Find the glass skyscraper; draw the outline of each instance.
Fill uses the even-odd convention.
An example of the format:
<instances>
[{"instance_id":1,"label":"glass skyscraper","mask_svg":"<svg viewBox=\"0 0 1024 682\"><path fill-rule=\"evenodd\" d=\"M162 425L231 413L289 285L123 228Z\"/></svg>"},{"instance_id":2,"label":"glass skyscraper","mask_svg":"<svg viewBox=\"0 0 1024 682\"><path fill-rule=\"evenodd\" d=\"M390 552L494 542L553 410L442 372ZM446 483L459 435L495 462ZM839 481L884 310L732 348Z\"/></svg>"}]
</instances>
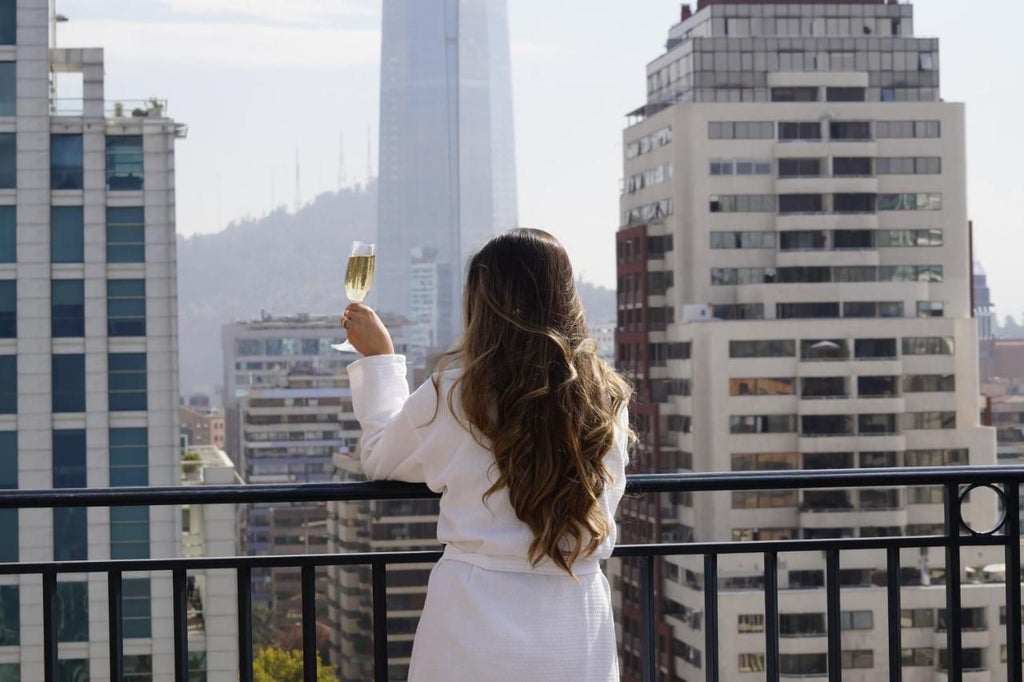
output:
<instances>
[{"instance_id":1,"label":"glass skyscraper","mask_svg":"<svg viewBox=\"0 0 1024 682\"><path fill-rule=\"evenodd\" d=\"M379 225L376 296L379 310L416 318L432 327L432 345L447 345L460 333L463 269L469 256L493 235L516 225L516 191L507 7L505 0L385 0L383 7L380 128ZM435 294L430 311L415 303L410 273L415 260L421 267L425 254L436 260Z\"/></svg>"}]
</instances>

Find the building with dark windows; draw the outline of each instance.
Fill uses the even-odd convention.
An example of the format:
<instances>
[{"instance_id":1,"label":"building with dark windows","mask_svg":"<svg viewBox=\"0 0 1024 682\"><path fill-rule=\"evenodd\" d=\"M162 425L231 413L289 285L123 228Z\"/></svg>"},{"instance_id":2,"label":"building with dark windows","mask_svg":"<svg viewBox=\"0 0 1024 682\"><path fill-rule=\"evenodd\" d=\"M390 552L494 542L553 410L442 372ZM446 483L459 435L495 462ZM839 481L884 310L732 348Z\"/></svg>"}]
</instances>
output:
<instances>
[{"instance_id":1,"label":"building with dark windows","mask_svg":"<svg viewBox=\"0 0 1024 682\"><path fill-rule=\"evenodd\" d=\"M174 149L185 128L166 116L163 102L106 102L102 48L58 48L52 44L54 15L47 0L0 0L0 487L25 489L179 485L181 476L178 434ZM177 556L181 551L181 515L175 506L0 511L0 563L124 559ZM58 679L108 679L107 574L65 574L58 577L56 636L59 642ZM171 680L173 648L170 580L134 572L123 577L124 672L138 679ZM44 679L39 577L0 577L0 680ZM190 632L191 669L214 680L236 675L237 668L235 632L229 627L218 633ZM68 73L81 75L82 93L72 100L57 98L56 79Z\"/></svg>"},{"instance_id":2,"label":"building with dark windows","mask_svg":"<svg viewBox=\"0 0 1024 682\"><path fill-rule=\"evenodd\" d=\"M638 387L639 471L745 471L994 464L995 430L978 425L978 324L972 316L963 106L940 98L938 40L915 36L912 5L876 0L816 2L702 1L684 6L662 53L647 65L647 102L631 113L623 137L625 179L617 241L618 276L617 365ZM942 488L881 486L870 490L780 490L674 494L624 500L621 540L631 542L844 538L931 534L942 530ZM655 632L661 681L704 679L704 565L698 556L659 559L655 567ZM824 573L821 552L779 555L780 674L824 679L827 672ZM720 679L760 679L766 662L763 554L718 557ZM885 557L876 552L848 553L840 566L843 679L887 680ZM938 549L902 553L903 680L945 679L945 560ZM1002 679L999 603L1004 586L979 583L984 567L1003 555L972 551L961 564L963 600L972 633L963 639L964 669L992 671L987 680ZM625 560L614 577L620 610L623 680L640 680L639 568ZM962 507L965 519L978 529L992 527L996 512L993 498L972 494Z\"/></svg>"},{"instance_id":3,"label":"building with dark windows","mask_svg":"<svg viewBox=\"0 0 1024 682\"><path fill-rule=\"evenodd\" d=\"M377 275L373 295L380 310L413 319L423 317L423 253L436 254L431 275L436 293L428 298L436 330L429 336L439 347L449 345L460 333L463 269L468 257L493 235L516 225L516 185L506 0L387 0L383 3Z\"/></svg>"}]
</instances>

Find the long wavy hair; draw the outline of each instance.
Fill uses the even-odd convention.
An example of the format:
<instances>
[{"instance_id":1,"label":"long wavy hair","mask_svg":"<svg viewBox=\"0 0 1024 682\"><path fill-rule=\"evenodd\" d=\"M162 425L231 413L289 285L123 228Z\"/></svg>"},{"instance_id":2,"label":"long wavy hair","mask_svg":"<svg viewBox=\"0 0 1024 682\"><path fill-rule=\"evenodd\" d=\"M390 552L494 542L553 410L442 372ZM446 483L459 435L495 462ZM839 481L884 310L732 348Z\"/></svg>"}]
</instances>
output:
<instances>
[{"instance_id":1,"label":"long wavy hair","mask_svg":"<svg viewBox=\"0 0 1024 682\"><path fill-rule=\"evenodd\" d=\"M467 421L470 432L493 451L498 476L483 499L506 487L516 516L534 532L527 559L535 565L547 558L573 576L574 561L592 554L607 538L611 528L598 503L611 476L602 462L616 438L619 414L632 395L630 385L598 356L596 343L588 336L584 314L568 256L556 238L543 230L520 228L503 233L486 244L469 262L464 299L465 332L459 343L439 361L439 370L460 365L463 371L446 397L452 414ZM454 405L455 387L460 387L458 405ZM440 392L439 371L434 384Z\"/></svg>"}]
</instances>

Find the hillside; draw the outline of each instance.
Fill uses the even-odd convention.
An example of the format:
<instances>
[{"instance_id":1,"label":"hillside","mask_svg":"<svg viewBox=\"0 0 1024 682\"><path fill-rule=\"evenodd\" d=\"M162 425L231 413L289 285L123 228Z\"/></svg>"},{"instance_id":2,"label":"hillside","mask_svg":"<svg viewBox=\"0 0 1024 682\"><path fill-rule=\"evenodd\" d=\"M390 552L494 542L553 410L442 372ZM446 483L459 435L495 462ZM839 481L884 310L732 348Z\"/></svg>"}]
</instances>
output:
<instances>
[{"instance_id":1,"label":"hillside","mask_svg":"<svg viewBox=\"0 0 1024 682\"><path fill-rule=\"evenodd\" d=\"M222 382L221 326L228 322L259 317L261 311L281 315L301 312L339 314L346 303L341 282L351 240L376 240L376 185L363 189L349 189L323 195L296 213L276 212L259 219L234 223L220 233L178 238L180 389L183 395L199 392L213 394ZM615 292L583 282L580 289L590 322L615 320Z\"/></svg>"}]
</instances>

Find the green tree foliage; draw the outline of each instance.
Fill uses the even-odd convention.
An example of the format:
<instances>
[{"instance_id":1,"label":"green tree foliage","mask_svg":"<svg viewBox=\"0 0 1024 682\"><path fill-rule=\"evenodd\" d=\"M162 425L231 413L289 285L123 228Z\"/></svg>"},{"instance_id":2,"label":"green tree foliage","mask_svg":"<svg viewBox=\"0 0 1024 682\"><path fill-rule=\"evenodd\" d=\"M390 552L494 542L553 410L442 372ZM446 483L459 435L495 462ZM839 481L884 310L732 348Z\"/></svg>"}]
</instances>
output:
<instances>
[{"instance_id":1,"label":"green tree foliage","mask_svg":"<svg viewBox=\"0 0 1024 682\"><path fill-rule=\"evenodd\" d=\"M302 682L303 676L303 656L301 650L269 646L259 649L254 656L253 665L254 682ZM337 682L338 678L335 673L333 667L325 665L318 657L317 670L317 682Z\"/></svg>"}]
</instances>

